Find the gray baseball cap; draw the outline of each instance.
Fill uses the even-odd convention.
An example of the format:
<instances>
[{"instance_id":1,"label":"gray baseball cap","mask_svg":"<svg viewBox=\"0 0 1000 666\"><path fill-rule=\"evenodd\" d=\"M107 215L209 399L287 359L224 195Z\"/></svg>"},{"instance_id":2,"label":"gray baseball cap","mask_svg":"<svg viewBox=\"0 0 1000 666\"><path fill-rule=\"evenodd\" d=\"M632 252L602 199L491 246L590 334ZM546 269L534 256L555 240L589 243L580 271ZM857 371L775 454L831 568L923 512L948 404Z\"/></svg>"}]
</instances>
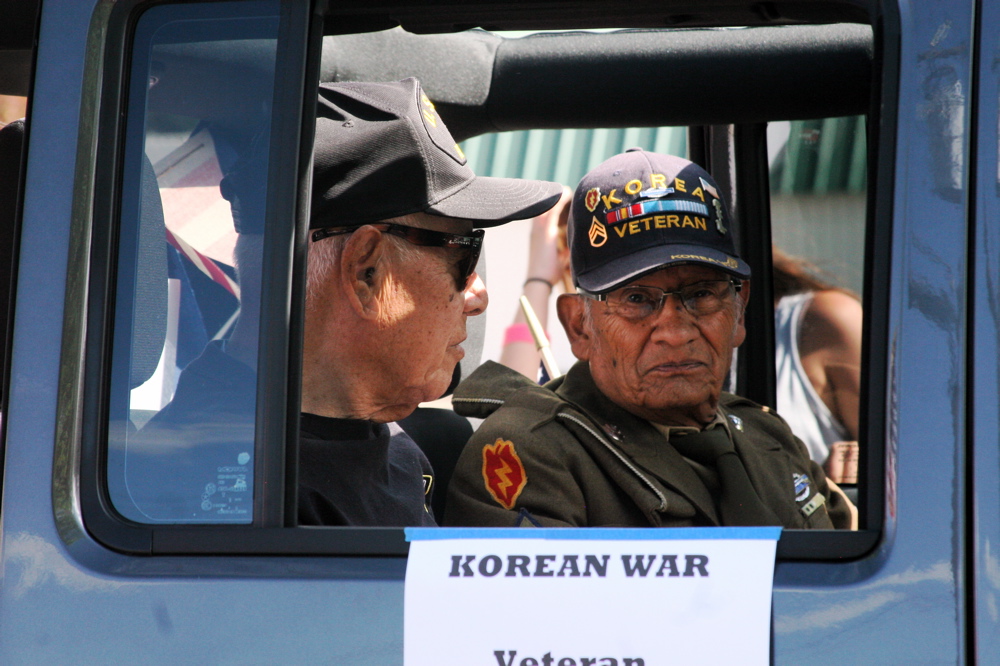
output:
<instances>
[{"instance_id":1,"label":"gray baseball cap","mask_svg":"<svg viewBox=\"0 0 1000 666\"><path fill-rule=\"evenodd\" d=\"M560 198L561 186L552 182L476 176L431 102L414 78L385 83L328 83L320 85L315 140L311 228L375 222L417 212L471 220L476 227L491 227L513 220L534 217L553 207Z\"/></svg>"}]
</instances>

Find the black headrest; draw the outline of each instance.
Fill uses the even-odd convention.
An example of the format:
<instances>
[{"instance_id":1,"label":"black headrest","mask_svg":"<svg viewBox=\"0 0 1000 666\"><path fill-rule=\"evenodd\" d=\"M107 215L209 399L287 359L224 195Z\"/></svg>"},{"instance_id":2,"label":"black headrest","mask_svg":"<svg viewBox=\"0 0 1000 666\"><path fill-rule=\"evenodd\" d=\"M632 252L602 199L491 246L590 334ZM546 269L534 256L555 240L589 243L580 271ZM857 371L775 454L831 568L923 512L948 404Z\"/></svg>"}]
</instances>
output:
<instances>
[{"instance_id":1,"label":"black headrest","mask_svg":"<svg viewBox=\"0 0 1000 666\"><path fill-rule=\"evenodd\" d=\"M20 119L0 128L0 225L4 229L11 228L15 219L17 207L17 199L20 181L21 159L25 127L24 119Z\"/></svg>"},{"instance_id":2,"label":"black headrest","mask_svg":"<svg viewBox=\"0 0 1000 666\"><path fill-rule=\"evenodd\" d=\"M25 122L22 118L0 128L0 360L6 347L10 307L13 290L14 261L14 245L17 234L17 220L22 167L22 153L24 145Z\"/></svg>"},{"instance_id":3,"label":"black headrest","mask_svg":"<svg viewBox=\"0 0 1000 666\"><path fill-rule=\"evenodd\" d=\"M167 320L167 244L162 203L155 174L147 157L143 154L141 170L141 195L138 216L138 235L133 319L134 323L130 377L130 384L133 388L142 384L152 376L159 362L166 338Z\"/></svg>"}]
</instances>

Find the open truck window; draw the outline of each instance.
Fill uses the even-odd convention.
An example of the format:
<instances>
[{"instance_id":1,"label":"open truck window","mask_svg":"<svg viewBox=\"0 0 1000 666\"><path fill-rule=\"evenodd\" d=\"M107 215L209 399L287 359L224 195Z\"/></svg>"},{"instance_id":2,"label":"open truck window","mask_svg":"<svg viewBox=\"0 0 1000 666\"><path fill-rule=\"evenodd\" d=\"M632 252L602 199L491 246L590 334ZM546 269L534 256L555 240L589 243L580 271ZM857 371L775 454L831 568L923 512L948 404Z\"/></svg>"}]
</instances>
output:
<instances>
[{"instance_id":1,"label":"open truck window","mask_svg":"<svg viewBox=\"0 0 1000 666\"><path fill-rule=\"evenodd\" d=\"M771 241L780 245L788 228L808 239L810 232L780 211L780 180L795 169L787 143L783 176L768 160L767 122L867 114L873 88L872 30L860 24L549 34L510 40L486 32L431 28L426 36L387 27L382 14L327 17L323 40L289 4L265 1L157 5L131 19L127 9L119 8L119 54L126 65L116 74L128 94L101 102L106 141L99 152L100 193L94 206L115 224L94 231L92 287L87 345L86 445L82 489L87 527L109 544L127 551L163 553L192 552L406 554L401 528L305 528L296 526L298 403L308 172L315 81L419 79L480 174L555 178L576 160L583 171L619 150L610 137L666 152L680 152L710 170L733 205L741 255L753 266L755 294L747 325L757 328L741 349L732 388L764 404L774 404L773 310L769 286ZM879 538L880 450L872 446L862 457L862 531L854 534L798 534L782 540L783 556L826 559L860 556ZM855 284L869 280L862 267L887 246L871 228L871 213L862 202L851 255ZM645 92L642 101L625 105L597 93L601 83ZM880 136L871 117L854 121L851 141L872 147ZM493 298L507 302L502 265L487 271ZM535 142L491 132L541 130L557 133ZM510 320L496 307L486 326L500 331ZM501 154L528 173L496 172ZM486 266L504 255L486 236ZM735 57L740 49L764 51L761 62ZM877 413L863 422L870 433L882 423ZM861 399L878 403L878 382ZM877 331L864 344L883 345ZM815 80L834 76L836 87Z\"/></svg>"},{"instance_id":2,"label":"open truck window","mask_svg":"<svg viewBox=\"0 0 1000 666\"><path fill-rule=\"evenodd\" d=\"M857 468L859 452L861 381L866 208L867 138L865 116L770 123L768 129L768 147L772 236L772 283L774 287L776 376L774 405L806 445L813 460L825 466L829 477L848 491L856 502Z\"/></svg>"}]
</instances>

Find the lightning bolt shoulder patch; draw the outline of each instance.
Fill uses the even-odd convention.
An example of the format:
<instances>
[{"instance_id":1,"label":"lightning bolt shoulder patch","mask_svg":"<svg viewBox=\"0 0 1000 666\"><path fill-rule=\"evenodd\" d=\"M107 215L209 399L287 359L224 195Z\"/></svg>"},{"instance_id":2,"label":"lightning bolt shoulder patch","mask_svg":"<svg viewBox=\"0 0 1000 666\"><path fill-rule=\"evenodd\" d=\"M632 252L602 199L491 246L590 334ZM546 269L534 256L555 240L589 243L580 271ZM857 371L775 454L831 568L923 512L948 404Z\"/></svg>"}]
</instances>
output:
<instances>
[{"instance_id":1,"label":"lightning bolt shoulder patch","mask_svg":"<svg viewBox=\"0 0 1000 666\"><path fill-rule=\"evenodd\" d=\"M508 510L512 509L517 499L526 485L526 471L515 449L513 442L498 438L493 444L484 446L483 451L482 474L486 489L497 502Z\"/></svg>"}]
</instances>

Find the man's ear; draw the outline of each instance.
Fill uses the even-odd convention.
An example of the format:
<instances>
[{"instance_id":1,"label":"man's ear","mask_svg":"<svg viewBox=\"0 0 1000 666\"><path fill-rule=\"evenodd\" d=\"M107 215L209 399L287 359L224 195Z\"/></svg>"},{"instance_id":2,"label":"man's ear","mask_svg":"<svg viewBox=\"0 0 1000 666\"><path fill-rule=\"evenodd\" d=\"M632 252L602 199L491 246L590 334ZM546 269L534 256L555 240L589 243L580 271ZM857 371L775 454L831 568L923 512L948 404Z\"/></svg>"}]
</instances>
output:
<instances>
[{"instance_id":1,"label":"man's ear","mask_svg":"<svg viewBox=\"0 0 1000 666\"><path fill-rule=\"evenodd\" d=\"M745 313L748 306L750 295L750 281L743 280L741 291L736 294L739 302L738 318L736 322L736 329L734 333L733 347L739 347L744 341L746 336L745 319Z\"/></svg>"},{"instance_id":2,"label":"man's ear","mask_svg":"<svg viewBox=\"0 0 1000 666\"><path fill-rule=\"evenodd\" d=\"M339 278L341 289L353 309L363 318L377 319L379 307L378 296L385 283L387 266L386 255L386 240L380 231L370 226L364 226L355 231L348 239L342 251Z\"/></svg>"},{"instance_id":3,"label":"man's ear","mask_svg":"<svg viewBox=\"0 0 1000 666\"><path fill-rule=\"evenodd\" d=\"M578 360L589 361L592 341L586 315L584 297L576 294L561 294L557 300L557 314L569 340L573 354Z\"/></svg>"}]
</instances>

